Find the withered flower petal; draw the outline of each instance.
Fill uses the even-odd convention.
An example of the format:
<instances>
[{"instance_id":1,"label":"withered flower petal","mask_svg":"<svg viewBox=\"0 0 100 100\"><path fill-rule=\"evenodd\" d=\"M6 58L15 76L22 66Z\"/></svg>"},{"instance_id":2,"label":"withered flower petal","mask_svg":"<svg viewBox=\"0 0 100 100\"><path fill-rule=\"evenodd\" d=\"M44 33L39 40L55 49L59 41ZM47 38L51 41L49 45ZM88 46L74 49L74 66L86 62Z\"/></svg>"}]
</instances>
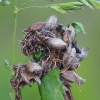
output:
<instances>
[{"instance_id":1,"label":"withered flower petal","mask_svg":"<svg viewBox=\"0 0 100 100\"><path fill-rule=\"evenodd\" d=\"M86 80L76 74L75 72L71 71L66 71L66 72L61 74L62 78L64 78L64 80L66 80L68 82L78 83L83 84L85 81Z\"/></svg>"}]
</instances>

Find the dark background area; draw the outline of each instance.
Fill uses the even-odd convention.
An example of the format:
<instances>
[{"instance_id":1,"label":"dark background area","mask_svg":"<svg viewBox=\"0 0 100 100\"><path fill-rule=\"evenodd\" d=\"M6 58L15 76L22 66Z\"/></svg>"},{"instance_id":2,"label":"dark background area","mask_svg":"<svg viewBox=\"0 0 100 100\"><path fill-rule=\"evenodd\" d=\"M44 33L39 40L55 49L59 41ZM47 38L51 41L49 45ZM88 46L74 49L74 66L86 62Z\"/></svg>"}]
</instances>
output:
<instances>
[{"instance_id":1,"label":"dark background area","mask_svg":"<svg viewBox=\"0 0 100 100\"><path fill-rule=\"evenodd\" d=\"M89 47L89 53L86 59L81 62L81 67L77 70L79 75L86 79L86 84L85 82L82 86L81 84L81 91L77 84L72 84L72 89L75 100L100 100L100 80L99 76L100 72L100 28L100 10L95 9L93 10L92 10L87 7L84 8L86 9L80 10L76 10L72 13L68 14L61 14L54 11L48 8L31 8L23 10L18 13L17 31L16 44L16 59L15 64L21 64L26 58L21 52L20 48L21 48L20 44L20 40L23 39L23 34L22 30L26 29L27 28L32 24L36 22L42 21L46 21L49 16L53 15L57 15L58 19L58 23L66 25L75 21L80 22L84 25L85 29L88 34L86 35L82 34L78 34L77 39L78 45L81 47ZM0 62L2 62L6 59L8 59L11 63L12 61L12 44L13 30L14 24L13 13L13 9L9 6L4 6L6 7L0 6ZM12 91L9 81L11 77L11 73L4 67L0 65L0 100L10 100L9 92L10 94ZM37 83L35 83L31 88L28 86L24 87L22 90L22 92L23 100L40 100L40 98ZM54 0L54 2L50 2L49 0L34 0L34 1L26 5L26 6L33 5L39 5L41 6L50 4L55 3L62 3L70 1L78 1L76 0ZM25 0L16 0L18 1L18 5L22 4ZM12 1L13 3L13 0L9 0Z\"/></svg>"}]
</instances>

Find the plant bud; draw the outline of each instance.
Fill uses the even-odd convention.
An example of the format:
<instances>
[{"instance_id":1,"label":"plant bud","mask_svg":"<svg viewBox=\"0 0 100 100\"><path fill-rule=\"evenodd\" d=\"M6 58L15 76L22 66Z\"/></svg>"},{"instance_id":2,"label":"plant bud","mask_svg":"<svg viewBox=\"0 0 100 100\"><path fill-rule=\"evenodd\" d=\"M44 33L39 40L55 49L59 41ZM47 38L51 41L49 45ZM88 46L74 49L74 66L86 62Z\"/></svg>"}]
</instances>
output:
<instances>
[{"instance_id":1,"label":"plant bud","mask_svg":"<svg viewBox=\"0 0 100 100\"><path fill-rule=\"evenodd\" d=\"M57 21L57 17L53 15L54 16L50 16L50 17L47 21L45 27L46 30L52 31L56 26Z\"/></svg>"},{"instance_id":2,"label":"plant bud","mask_svg":"<svg viewBox=\"0 0 100 100\"><path fill-rule=\"evenodd\" d=\"M69 56L67 60L67 66L72 63L76 56L76 52L75 48L72 48L72 49Z\"/></svg>"},{"instance_id":3,"label":"plant bud","mask_svg":"<svg viewBox=\"0 0 100 100\"><path fill-rule=\"evenodd\" d=\"M31 72L29 73L37 71L41 71L42 69L40 65L34 62L31 62L25 65L25 67L26 71Z\"/></svg>"},{"instance_id":4,"label":"plant bud","mask_svg":"<svg viewBox=\"0 0 100 100\"><path fill-rule=\"evenodd\" d=\"M58 38L52 38L47 41L47 42L50 47L57 49L63 49L67 47L65 46L68 46L64 41Z\"/></svg>"}]
</instances>

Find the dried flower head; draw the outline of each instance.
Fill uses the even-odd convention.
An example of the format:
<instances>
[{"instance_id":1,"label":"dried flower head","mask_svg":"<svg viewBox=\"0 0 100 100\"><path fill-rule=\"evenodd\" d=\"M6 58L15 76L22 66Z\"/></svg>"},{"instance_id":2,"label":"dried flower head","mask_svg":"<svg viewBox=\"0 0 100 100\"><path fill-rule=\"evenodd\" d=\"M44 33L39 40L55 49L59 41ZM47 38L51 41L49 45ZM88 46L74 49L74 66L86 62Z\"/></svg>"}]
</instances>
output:
<instances>
[{"instance_id":1,"label":"dried flower head","mask_svg":"<svg viewBox=\"0 0 100 100\"><path fill-rule=\"evenodd\" d=\"M75 83L82 84L86 81L77 74L75 69L79 67L80 65L80 61L81 61L87 56L88 52L87 53L88 48L79 48L74 38L75 34L75 29L71 25L68 27L67 27L63 25L56 25L57 21L57 17L56 16L52 16L45 22L39 22L29 27L28 29L24 31L25 35L24 39L21 42L22 47L21 48L23 54L27 56L33 55L34 62L29 62L28 64L16 65L13 66L13 69L15 73L14 78L12 78L10 82L13 88L15 89L16 93L16 100L21 100L21 94L20 90L23 86L27 85L32 86L32 85L35 81L41 84L41 78L43 77L49 72L55 68L59 68L60 70L60 79L63 85L65 90L65 94L63 95L65 100L74 100L71 91L71 87L69 83L71 82ZM75 72L72 71L75 70Z\"/></svg>"}]
</instances>

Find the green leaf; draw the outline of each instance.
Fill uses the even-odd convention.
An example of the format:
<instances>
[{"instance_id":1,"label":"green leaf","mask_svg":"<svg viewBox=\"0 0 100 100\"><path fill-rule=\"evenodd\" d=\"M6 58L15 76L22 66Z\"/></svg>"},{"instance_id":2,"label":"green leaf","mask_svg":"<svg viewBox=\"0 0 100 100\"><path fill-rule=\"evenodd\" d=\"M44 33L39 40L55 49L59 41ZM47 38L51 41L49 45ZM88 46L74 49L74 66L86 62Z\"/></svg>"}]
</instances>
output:
<instances>
[{"instance_id":1,"label":"green leaf","mask_svg":"<svg viewBox=\"0 0 100 100\"><path fill-rule=\"evenodd\" d=\"M77 25L79 28L80 29L76 30L75 34L76 33L83 32L85 34L87 34L85 31L84 27L81 23L77 22L75 22L71 24L75 29Z\"/></svg>"},{"instance_id":2,"label":"green leaf","mask_svg":"<svg viewBox=\"0 0 100 100\"><path fill-rule=\"evenodd\" d=\"M88 0L88 1L90 4L98 9L100 9L100 1L96 0Z\"/></svg>"},{"instance_id":3,"label":"green leaf","mask_svg":"<svg viewBox=\"0 0 100 100\"><path fill-rule=\"evenodd\" d=\"M89 0L78 0L81 2L85 5L91 8L92 9L93 9L92 5L87 1Z\"/></svg>"},{"instance_id":4,"label":"green leaf","mask_svg":"<svg viewBox=\"0 0 100 100\"><path fill-rule=\"evenodd\" d=\"M75 29L75 34L77 34L81 32L81 29Z\"/></svg>"},{"instance_id":5,"label":"green leaf","mask_svg":"<svg viewBox=\"0 0 100 100\"><path fill-rule=\"evenodd\" d=\"M40 50L41 51L39 51L33 55L33 59L36 61L38 61L44 56L44 52Z\"/></svg>"},{"instance_id":6,"label":"green leaf","mask_svg":"<svg viewBox=\"0 0 100 100\"><path fill-rule=\"evenodd\" d=\"M48 73L48 74L43 77L41 84L39 87L41 98L41 100L64 100L63 95L65 93L63 87L63 86L59 78L60 72L61 71L57 68L54 69Z\"/></svg>"},{"instance_id":7,"label":"green leaf","mask_svg":"<svg viewBox=\"0 0 100 100\"><path fill-rule=\"evenodd\" d=\"M10 66L10 62L6 59L5 61L5 65Z\"/></svg>"},{"instance_id":8,"label":"green leaf","mask_svg":"<svg viewBox=\"0 0 100 100\"><path fill-rule=\"evenodd\" d=\"M5 62L4 63L0 62L0 65L4 67L8 70L11 71L11 68L9 64Z\"/></svg>"},{"instance_id":9,"label":"green leaf","mask_svg":"<svg viewBox=\"0 0 100 100\"><path fill-rule=\"evenodd\" d=\"M61 8L64 10L74 10L82 8L81 7L70 5L66 6L62 6Z\"/></svg>"},{"instance_id":10,"label":"green leaf","mask_svg":"<svg viewBox=\"0 0 100 100\"><path fill-rule=\"evenodd\" d=\"M83 4L79 2L70 2L68 3L64 3L58 4L62 9L69 10L76 9L81 8L79 7L83 5Z\"/></svg>"},{"instance_id":11,"label":"green leaf","mask_svg":"<svg viewBox=\"0 0 100 100\"><path fill-rule=\"evenodd\" d=\"M51 8L51 9L55 11L63 14L67 12L58 6L54 5L53 5L49 7Z\"/></svg>"}]
</instances>

